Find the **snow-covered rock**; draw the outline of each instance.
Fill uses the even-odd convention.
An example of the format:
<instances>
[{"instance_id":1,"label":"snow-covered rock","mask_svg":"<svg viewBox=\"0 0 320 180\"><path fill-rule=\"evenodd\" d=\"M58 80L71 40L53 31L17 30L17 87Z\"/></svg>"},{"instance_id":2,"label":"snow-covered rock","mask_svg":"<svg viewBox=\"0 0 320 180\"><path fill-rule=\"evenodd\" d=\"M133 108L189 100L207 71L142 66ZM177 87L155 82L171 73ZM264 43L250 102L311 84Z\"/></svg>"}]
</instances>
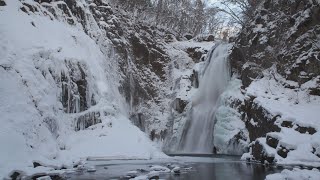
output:
<instances>
[{"instance_id":1,"label":"snow-covered rock","mask_svg":"<svg viewBox=\"0 0 320 180\"><path fill-rule=\"evenodd\" d=\"M292 171L288 170L284 170L280 173L272 174L267 176L266 179L267 180L284 180L288 179L293 180L315 180L319 179L320 175L320 174L319 170L315 169L310 170L302 169L293 169Z\"/></svg>"},{"instance_id":2,"label":"snow-covered rock","mask_svg":"<svg viewBox=\"0 0 320 180\"><path fill-rule=\"evenodd\" d=\"M248 134L250 145L249 153L243 155L242 159L249 159L264 162L288 165L293 164L319 167L320 160L318 152L319 136L319 111L320 107L319 86L320 68L319 53L319 3L315 1L290 1L280 0L274 3L269 0L263 0L251 19L242 30L238 36L230 56L230 62L233 75L241 79L242 85L237 92L242 93L242 99L237 97L231 98L230 106L238 112L240 118L245 124Z\"/></svg>"}]
</instances>

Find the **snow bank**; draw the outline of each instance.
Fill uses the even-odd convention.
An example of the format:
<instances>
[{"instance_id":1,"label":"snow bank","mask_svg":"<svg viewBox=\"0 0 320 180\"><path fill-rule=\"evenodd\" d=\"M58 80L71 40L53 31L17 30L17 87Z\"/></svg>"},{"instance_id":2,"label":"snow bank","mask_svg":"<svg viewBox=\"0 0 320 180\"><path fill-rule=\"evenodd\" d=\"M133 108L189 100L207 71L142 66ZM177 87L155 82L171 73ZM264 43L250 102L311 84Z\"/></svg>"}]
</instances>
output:
<instances>
[{"instance_id":1,"label":"snow bank","mask_svg":"<svg viewBox=\"0 0 320 180\"><path fill-rule=\"evenodd\" d=\"M266 180L288 180L286 179L295 180L318 180L320 176L320 174L319 170L315 169L310 170L302 169L293 169L292 171L288 170L284 170L280 173L273 174L266 177Z\"/></svg>"}]
</instances>

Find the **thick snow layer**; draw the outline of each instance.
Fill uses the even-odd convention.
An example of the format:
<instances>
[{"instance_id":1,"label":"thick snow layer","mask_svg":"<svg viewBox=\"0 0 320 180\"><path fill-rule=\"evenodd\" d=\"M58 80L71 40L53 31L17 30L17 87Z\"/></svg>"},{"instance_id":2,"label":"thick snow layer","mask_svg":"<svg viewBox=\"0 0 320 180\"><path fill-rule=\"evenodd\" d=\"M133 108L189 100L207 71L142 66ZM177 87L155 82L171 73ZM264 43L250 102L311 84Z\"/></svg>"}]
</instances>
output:
<instances>
[{"instance_id":1,"label":"thick snow layer","mask_svg":"<svg viewBox=\"0 0 320 180\"><path fill-rule=\"evenodd\" d=\"M67 159L70 157L78 159L84 157L118 157L141 158L147 159L164 157L163 153L159 152L159 151L156 147L152 145L151 140L148 139L144 133L134 126L129 122L128 118L119 116L104 119L102 123L92 126L88 129L71 134L67 137L65 150L60 153L62 159Z\"/></svg>"},{"instance_id":2,"label":"thick snow layer","mask_svg":"<svg viewBox=\"0 0 320 180\"><path fill-rule=\"evenodd\" d=\"M275 160L277 164L288 165L301 165L319 167L320 165L320 160L317 156L320 145L320 97L310 95L308 91L308 87L314 87L317 79L314 79L294 89L287 88L283 87L287 85L296 86L291 82L285 80L271 68L264 73L264 78L254 81L247 89L246 95L257 97L253 101L268 111L269 115L273 117L278 116L275 123L281 128L281 132L273 132L269 133L270 136L278 139L279 141L278 145L276 149L270 147L266 144L265 139L261 140L260 141L266 151L266 153L275 156ZM286 158L283 158L276 153L281 148L280 146L290 150ZM299 127L309 128L313 128L316 132L311 133L299 132ZM292 127L282 127L281 125L283 121L291 122Z\"/></svg>"},{"instance_id":3,"label":"thick snow layer","mask_svg":"<svg viewBox=\"0 0 320 180\"><path fill-rule=\"evenodd\" d=\"M44 169L32 168L32 161L38 161L45 165L61 166L62 164L69 165L89 156L124 156L150 158L164 156L140 130L131 124L126 115L127 110L124 101L118 91L118 80L114 75L117 70L116 65L112 63L112 57L108 57L100 50L100 46L84 32L80 24L72 26L57 20L50 20L50 12L40 6L41 12L27 14L20 10L22 3L17 0L6 1L7 6L0 7L0 107L1 116L0 120L1 124L0 131L0 180L14 169L25 171L28 175ZM95 95L96 105L81 113L71 114L64 113L60 98L61 90L53 76L67 71L67 63L86 66L86 79L88 83L88 91ZM101 113L102 123L78 132L74 132L74 117L94 110ZM91 34L99 33L99 29L91 29ZM46 122L46 118L50 119L51 123ZM97 28L92 21L92 27ZM26 1L31 4L35 1Z\"/></svg>"},{"instance_id":4,"label":"thick snow layer","mask_svg":"<svg viewBox=\"0 0 320 180\"><path fill-rule=\"evenodd\" d=\"M312 86L314 79L301 86L301 88L291 89L283 87L283 84L291 84L291 81L284 81L281 75L275 74L275 79L266 73L265 72L265 77L262 79L253 82L247 89L247 95L251 95L256 97L255 102L261 105L265 108L271 113L275 115L280 115L282 120L287 120L296 123L301 126L311 126L316 128L320 128L320 122L319 118L320 112L320 96L314 96L310 95L307 91L307 87Z\"/></svg>"},{"instance_id":5,"label":"thick snow layer","mask_svg":"<svg viewBox=\"0 0 320 180\"><path fill-rule=\"evenodd\" d=\"M310 170L302 169L293 169L292 171L288 170L284 170L280 173L272 174L267 176L266 179L267 180L289 180L287 179L294 180L317 180L320 178L320 174L319 170L315 169Z\"/></svg>"}]
</instances>

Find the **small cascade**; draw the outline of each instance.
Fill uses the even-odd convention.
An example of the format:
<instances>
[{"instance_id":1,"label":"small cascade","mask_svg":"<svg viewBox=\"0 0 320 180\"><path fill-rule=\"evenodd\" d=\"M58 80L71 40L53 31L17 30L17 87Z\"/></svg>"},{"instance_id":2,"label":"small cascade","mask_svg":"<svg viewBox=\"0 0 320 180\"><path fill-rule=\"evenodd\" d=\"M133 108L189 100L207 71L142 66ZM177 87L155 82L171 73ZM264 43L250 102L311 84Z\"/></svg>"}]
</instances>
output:
<instances>
[{"instance_id":1,"label":"small cascade","mask_svg":"<svg viewBox=\"0 0 320 180\"><path fill-rule=\"evenodd\" d=\"M195 95L192 100L192 108L189 114L188 121L189 121L186 125L183 135L181 139L179 147L179 151L186 153L213 153L213 132L214 126L215 114L217 107L218 99L221 94L224 90L230 78L230 73L228 67L228 56L229 44L220 44L215 47L209 55L207 60L209 63L200 82L199 90Z\"/></svg>"}]
</instances>

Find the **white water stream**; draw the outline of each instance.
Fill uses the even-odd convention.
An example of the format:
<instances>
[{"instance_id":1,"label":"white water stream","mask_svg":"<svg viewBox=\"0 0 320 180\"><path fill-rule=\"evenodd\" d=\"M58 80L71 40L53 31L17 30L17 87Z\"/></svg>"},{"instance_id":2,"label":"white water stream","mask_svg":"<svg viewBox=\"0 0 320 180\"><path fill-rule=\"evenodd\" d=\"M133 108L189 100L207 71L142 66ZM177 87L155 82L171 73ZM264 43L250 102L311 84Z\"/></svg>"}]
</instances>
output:
<instances>
[{"instance_id":1,"label":"white water stream","mask_svg":"<svg viewBox=\"0 0 320 180\"><path fill-rule=\"evenodd\" d=\"M213 153L213 132L214 126L215 114L217 107L218 99L221 94L225 89L230 78L230 73L228 67L228 56L229 44L219 44L213 51L209 56L209 61L210 61L200 82L199 90L195 95L192 100L192 108L189 116L190 121L185 134L181 139L180 150L185 153Z\"/></svg>"}]
</instances>

